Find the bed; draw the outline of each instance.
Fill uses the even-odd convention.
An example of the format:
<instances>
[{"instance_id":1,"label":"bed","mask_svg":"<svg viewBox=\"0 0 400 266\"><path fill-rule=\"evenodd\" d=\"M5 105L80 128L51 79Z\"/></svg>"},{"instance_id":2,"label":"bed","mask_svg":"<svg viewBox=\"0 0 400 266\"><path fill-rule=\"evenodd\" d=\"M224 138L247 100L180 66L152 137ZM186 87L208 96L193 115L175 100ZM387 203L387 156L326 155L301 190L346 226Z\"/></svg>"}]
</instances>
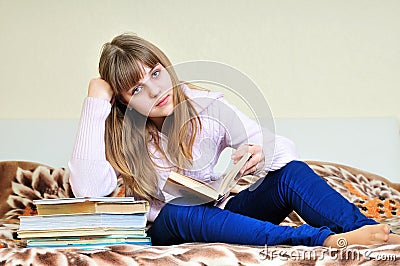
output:
<instances>
[{"instance_id":1,"label":"bed","mask_svg":"<svg viewBox=\"0 0 400 266\"><path fill-rule=\"evenodd\" d=\"M32 200L42 198L56 198L73 196L68 180L69 172L66 168L56 168L33 162L13 161L2 161L0 165L1 184L2 188L0 214L1 218L0 265L252 265L273 263L277 265L294 264L303 265L346 263L353 265L360 265L366 263L377 263L391 265L400 258L400 245L388 245L366 246L353 245L339 249L320 247L290 246L248 246L219 243L188 243L172 246L117 245L93 250L72 250L64 249L60 250L45 248L24 248L24 241L18 240L15 233L18 228L18 215L35 215L35 209ZM350 201L357 205L363 213L372 218L391 225L393 231L400 232L398 221L398 211L400 207L400 185L389 181L383 177L348 166L334 163L314 161L307 161L310 167ZM296 213L292 213L282 224L293 226L299 226L304 222ZM248 186L250 179L242 178L234 189L236 192ZM123 182L119 180L117 189L113 192L112 196L122 196L124 191Z\"/></svg>"},{"instance_id":2,"label":"bed","mask_svg":"<svg viewBox=\"0 0 400 266\"><path fill-rule=\"evenodd\" d=\"M400 259L400 245L364 246L351 246L340 249L331 249L322 247L286 246L252 246L230 245L222 243L187 243L175 246L164 246L117 245L92 251L60 250L37 248L24 248L24 242L17 239L15 233L18 228L18 215L35 215L32 199L40 198L73 197L68 181L69 171L65 167L72 149L78 123L77 119L56 119L52 120L0 120L0 218L0 265L257 265L261 264L276 265L324 265L329 264L368 265L372 264L393 265ZM399 217L398 211L400 207L400 143L398 121L392 118L304 119L276 119L276 132L294 140L300 152L301 158L308 163L311 168L350 201L355 203L368 216L391 225L393 231L400 232ZM304 222L293 212L282 224L293 226L299 226ZM236 192L249 185L249 180L242 178L235 188ZM116 196L123 196L123 182L119 180L117 189L112 193ZM222 161L221 166L227 163Z\"/></svg>"}]
</instances>

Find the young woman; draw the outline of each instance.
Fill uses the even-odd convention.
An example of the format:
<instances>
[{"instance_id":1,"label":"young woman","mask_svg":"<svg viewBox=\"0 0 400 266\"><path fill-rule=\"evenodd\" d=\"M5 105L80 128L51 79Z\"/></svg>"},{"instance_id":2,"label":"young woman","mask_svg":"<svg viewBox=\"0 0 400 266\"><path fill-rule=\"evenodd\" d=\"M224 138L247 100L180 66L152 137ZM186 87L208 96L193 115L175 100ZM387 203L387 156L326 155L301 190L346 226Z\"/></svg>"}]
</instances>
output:
<instances>
[{"instance_id":1,"label":"young woman","mask_svg":"<svg viewBox=\"0 0 400 266\"><path fill-rule=\"evenodd\" d=\"M71 172L70 182L75 196L106 196L116 188L118 174L123 176L127 195L149 200L151 204L148 220L154 222L148 231L154 245L165 245L196 241L201 242L219 242L258 245L274 245L278 244L338 246L337 241L343 239L349 244L369 244L400 243L399 236L390 233L389 227L367 218L352 204L335 191L303 162L298 161L292 141L280 136L275 136L274 141L262 143L257 124L224 100L222 94L193 89L193 85L180 82L171 63L161 50L149 42L132 34L122 34L103 46L99 64L100 78L92 79L89 84L88 95L84 102L78 135L69 165ZM232 157L236 163L247 151L253 155L242 170L242 174L251 174L263 170L269 173L256 187L246 190L216 206L209 204L182 206L166 202L171 196L161 190L170 171L174 170L210 183L219 180L220 176L214 173L213 169L222 150L229 146L236 149ZM277 225L294 209L308 223L297 228ZM272 146L272 153L260 145ZM237 121L241 121L245 127L239 127Z\"/></svg>"}]
</instances>

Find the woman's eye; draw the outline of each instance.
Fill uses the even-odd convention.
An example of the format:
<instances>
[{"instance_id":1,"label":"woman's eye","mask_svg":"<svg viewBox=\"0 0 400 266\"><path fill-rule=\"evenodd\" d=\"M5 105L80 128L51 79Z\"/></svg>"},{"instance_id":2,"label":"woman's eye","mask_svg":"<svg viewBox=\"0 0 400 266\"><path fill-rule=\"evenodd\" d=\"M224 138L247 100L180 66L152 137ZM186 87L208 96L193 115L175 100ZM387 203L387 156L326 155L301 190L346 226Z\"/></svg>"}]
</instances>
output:
<instances>
[{"instance_id":1,"label":"woman's eye","mask_svg":"<svg viewBox=\"0 0 400 266\"><path fill-rule=\"evenodd\" d=\"M152 73L152 77L155 78L159 76L160 72L158 69L157 71L156 71Z\"/></svg>"},{"instance_id":2,"label":"woman's eye","mask_svg":"<svg viewBox=\"0 0 400 266\"><path fill-rule=\"evenodd\" d=\"M138 94L142 89L142 87L140 86L138 87L136 87L132 92L133 95Z\"/></svg>"}]
</instances>

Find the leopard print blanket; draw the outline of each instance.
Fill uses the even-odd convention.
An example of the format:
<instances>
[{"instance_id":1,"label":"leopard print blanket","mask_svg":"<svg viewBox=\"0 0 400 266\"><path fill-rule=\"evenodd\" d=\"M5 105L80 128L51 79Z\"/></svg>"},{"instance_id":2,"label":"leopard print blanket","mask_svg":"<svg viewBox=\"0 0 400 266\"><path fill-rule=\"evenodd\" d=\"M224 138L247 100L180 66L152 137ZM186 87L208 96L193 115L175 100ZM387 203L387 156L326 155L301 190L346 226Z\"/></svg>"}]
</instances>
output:
<instances>
[{"instance_id":1,"label":"leopard print blanket","mask_svg":"<svg viewBox=\"0 0 400 266\"><path fill-rule=\"evenodd\" d=\"M39 164L20 162L0 162L0 185L4 193L0 197L0 217L2 217L0 229L0 265L7 265L186 265L239 265L272 264L281 265L348 264L355 265L375 263L386 265L394 265L400 258L400 245L362 246L350 246L340 249L320 247L288 246L248 246L217 243L189 243L173 246L116 245L90 251L86 250L53 249L41 248L24 248L24 243L16 238L15 232L18 228L18 215L35 215L35 207L31 201L35 199L67 197L73 196L68 180L69 172L64 169L57 169ZM399 186L381 177L346 166L331 163L315 162L307 162L313 170L350 201L357 205L364 214L377 220L391 225L393 231L398 232L398 216L397 211L400 204L400 197ZM304 222L294 211L282 224L293 226L299 226ZM237 185L234 191L239 191L247 187L250 181L254 182L254 177L243 177ZM118 188L111 195L118 196L123 195L124 190L122 180L118 180Z\"/></svg>"}]
</instances>

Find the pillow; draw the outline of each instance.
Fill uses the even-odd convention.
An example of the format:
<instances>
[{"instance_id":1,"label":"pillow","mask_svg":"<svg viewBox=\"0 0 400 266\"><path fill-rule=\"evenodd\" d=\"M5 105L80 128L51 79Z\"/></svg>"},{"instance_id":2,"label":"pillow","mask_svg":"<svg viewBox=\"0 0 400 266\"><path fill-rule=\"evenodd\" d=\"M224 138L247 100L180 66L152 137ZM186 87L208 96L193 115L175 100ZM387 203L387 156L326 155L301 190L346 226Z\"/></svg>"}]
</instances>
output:
<instances>
[{"instance_id":1,"label":"pillow","mask_svg":"<svg viewBox=\"0 0 400 266\"><path fill-rule=\"evenodd\" d=\"M63 168L56 169L42 164L31 162L7 161L5 162L0 162L0 173L1 181L0 185L3 192L0 198L0 217L5 220L16 219L21 215L34 215L36 210L33 204L33 200L47 198L74 197L68 181L69 172Z\"/></svg>"}]
</instances>

